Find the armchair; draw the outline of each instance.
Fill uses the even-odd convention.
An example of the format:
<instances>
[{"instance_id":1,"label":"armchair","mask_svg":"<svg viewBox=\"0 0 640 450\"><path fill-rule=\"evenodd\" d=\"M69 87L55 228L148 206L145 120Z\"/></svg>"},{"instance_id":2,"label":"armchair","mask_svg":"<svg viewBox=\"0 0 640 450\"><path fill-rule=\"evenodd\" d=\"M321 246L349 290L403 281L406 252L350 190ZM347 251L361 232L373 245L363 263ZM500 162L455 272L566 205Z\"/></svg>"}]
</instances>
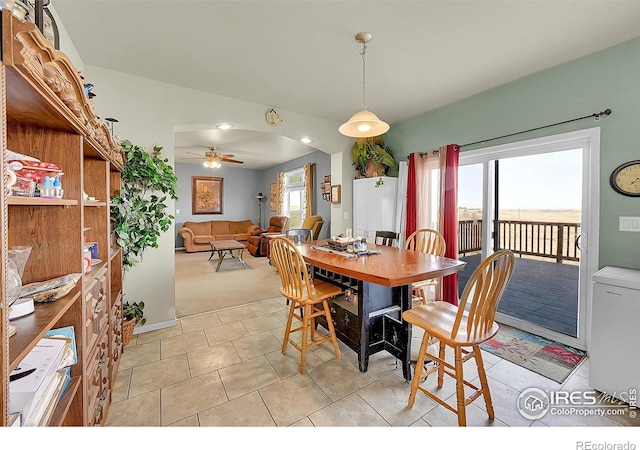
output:
<instances>
[{"instance_id":1,"label":"armchair","mask_svg":"<svg viewBox=\"0 0 640 450\"><path fill-rule=\"evenodd\" d=\"M272 216L269 221L269 226L267 230L263 230L259 235L253 235L249 237L246 245L250 253L254 256L266 256L267 252L267 243L266 234L274 234L285 233L289 227L289 217L285 216Z\"/></svg>"},{"instance_id":2,"label":"armchair","mask_svg":"<svg viewBox=\"0 0 640 450\"><path fill-rule=\"evenodd\" d=\"M318 215L313 215L305 218L300 228L307 229L311 229L312 233L312 240L317 240L318 238L324 222L322 216Z\"/></svg>"}]
</instances>

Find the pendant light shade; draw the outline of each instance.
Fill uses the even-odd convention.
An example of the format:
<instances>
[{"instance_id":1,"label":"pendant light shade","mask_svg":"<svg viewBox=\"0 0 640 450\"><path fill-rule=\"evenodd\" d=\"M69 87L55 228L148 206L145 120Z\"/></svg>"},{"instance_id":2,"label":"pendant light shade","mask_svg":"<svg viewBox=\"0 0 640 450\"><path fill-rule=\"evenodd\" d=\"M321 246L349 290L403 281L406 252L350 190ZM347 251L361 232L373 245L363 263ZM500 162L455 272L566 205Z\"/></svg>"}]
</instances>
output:
<instances>
[{"instance_id":1,"label":"pendant light shade","mask_svg":"<svg viewBox=\"0 0 640 450\"><path fill-rule=\"evenodd\" d=\"M339 132L346 136L358 138L377 136L381 135L387 132L390 127L386 122L382 121L373 113L365 109L364 109L354 114L347 122L346 122L339 127Z\"/></svg>"},{"instance_id":2,"label":"pendant light shade","mask_svg":"<svg viewBox=\"0 0 640 450\"><path fill-rule=\"evenodd\" d=\"M362 82L362 101L361 110L353 115L350 119L339 127L339 132L346 136L358 138L372 137L381 135L387 132L390 128L388 124L380 119L373 113L367 110L365 99L365 86L366 62L365 58L366 52L366 44L372 37L371 33L365 32L360 32L355 36L356 41L362 43L363 47L360 53L363 61Z\"/></svg>"}]
</instances>

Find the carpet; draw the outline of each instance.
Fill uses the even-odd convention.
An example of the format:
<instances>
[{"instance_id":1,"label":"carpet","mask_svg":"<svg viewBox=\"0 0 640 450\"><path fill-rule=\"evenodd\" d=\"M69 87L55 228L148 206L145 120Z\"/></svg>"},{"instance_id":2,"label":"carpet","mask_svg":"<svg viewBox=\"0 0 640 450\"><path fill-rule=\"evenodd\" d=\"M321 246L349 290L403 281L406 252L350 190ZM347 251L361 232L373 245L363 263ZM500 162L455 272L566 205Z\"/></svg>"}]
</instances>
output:
<instances>
[{"instance_id":1,"label":"carpet","mask_svg":"<svg viewBox=\"0 0 640 450\"><path fill-rule=\"evenodd\" d=\"M214 272L218 261L216 255L209 261L210 252L204 252L188 253L179 249L175 254L175 305L177 318L251 303L263 300L281 297L280 289L281 285L279 276L273 267L269 265L267 259L263 257L254 257L245 250L242 256L248 268L244 269L237 259L231 259L226 255L218 272Z\"/></svg>"},{"instance_id":2,"label":"carpet","mask_svg":"<svg viewBox=\"0 0 640 450\"><path fill-rule=\"evenodd\" d=\"M494 338L480 345L482 349L555 381L561 384L580 363L586 356L586 352L552 341L506 325L500 324L500 330Z\"/></svg>"}]
</instances>

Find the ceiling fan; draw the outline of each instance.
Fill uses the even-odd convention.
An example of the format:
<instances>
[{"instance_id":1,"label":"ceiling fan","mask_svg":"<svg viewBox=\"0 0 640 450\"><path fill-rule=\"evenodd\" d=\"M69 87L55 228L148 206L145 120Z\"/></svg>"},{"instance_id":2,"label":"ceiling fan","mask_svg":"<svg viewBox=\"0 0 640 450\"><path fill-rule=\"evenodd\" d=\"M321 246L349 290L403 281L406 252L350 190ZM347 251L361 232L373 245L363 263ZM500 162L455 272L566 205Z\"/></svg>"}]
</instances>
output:
<instances>
[{"instance_id":1,"label":"ceiling fan","mask_svg":"<svg viewBox=\"0 0 640 450\"><path fill-rule=\"evenodd\" d=\"M215 147L209 147L209 151L206 151L204 155L200 155L196 153L188 152L186 153L192 154L198 156L198 158L181 158L184 159L203 159L205 167L216 168L221 167L221 163L224 162L232 163L243 164L243 161L233 159L234 155L232 154L223 154L217 153Z\"/></svg>"}]
</instances>

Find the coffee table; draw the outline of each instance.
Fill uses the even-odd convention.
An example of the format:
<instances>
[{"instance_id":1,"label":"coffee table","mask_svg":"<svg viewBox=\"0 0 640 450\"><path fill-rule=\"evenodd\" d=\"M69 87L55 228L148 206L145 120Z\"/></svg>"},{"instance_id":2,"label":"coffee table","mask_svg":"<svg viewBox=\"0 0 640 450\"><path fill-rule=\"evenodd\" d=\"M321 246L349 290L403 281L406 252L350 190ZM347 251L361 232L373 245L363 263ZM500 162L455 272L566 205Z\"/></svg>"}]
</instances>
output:
<instances>
[{"instance_id":1,"label":"coffee table","mask_svg":"<svg viewBox=\"0 0 640 450\"><path fill-rule=\"evenodd\" d=\"M228 255L235 259L237 258L244 268L248 268L242 257L244 250L246 246L240 242L233 240L214 240L209 242L211 249L211 255L209 259L210 261L216 251L218 254L218 262L215 271L218 272L225 256ZM238 250L237 256L233 255L233 250Z\"/></svg>"}]
</instances>

